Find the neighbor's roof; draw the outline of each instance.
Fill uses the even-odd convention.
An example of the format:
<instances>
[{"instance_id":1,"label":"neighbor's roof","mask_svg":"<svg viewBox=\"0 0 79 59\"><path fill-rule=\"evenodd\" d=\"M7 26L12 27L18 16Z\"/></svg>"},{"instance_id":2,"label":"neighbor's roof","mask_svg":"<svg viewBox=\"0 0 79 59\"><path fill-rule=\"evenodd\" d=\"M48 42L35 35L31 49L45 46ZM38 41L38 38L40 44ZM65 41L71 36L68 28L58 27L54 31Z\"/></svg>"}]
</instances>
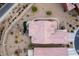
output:
<instances>
[{"instance_id":1,"label":"neighbor's roof","mask_svg":"<svg viewBox=\"0 0 79 59\"><path fill-rule=\"evenodd\" d=\"M67 56L68 54L68 49L66 48L34 48L34 56Z\"/></svg>"},{"instance_id":2,"label":"neighbor's roof","mask_svg":"<svg viewBox=\"0 0 79 59\"><path fill-rule=\"evenodd\" d=\"M71 3L64 3L63 5L65 9L69 11L75 8L75 6Z\"/></svg>"}]
</instances>

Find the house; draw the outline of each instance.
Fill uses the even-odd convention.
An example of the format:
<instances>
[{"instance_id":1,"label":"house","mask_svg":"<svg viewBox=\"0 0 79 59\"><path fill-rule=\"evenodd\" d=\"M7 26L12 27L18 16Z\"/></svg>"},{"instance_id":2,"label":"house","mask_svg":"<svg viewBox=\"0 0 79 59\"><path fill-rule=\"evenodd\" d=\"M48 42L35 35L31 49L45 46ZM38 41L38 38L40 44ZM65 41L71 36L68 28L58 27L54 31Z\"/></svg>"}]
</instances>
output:
<instances>
[{"instance_id":1,"label":"house","mask_svg":"<svg viewBox=\"0 0 79 59\"><path fill-rule=\"evenodd\" d=\"M59 25L58 20L54 19L51 20L53 21L46 21L48 20L44 21L31 21L29 24L29 36L31 36L31 42L34 44L68 44L69 42L68 43L69 37L69 33L65 30L58 30Z\"/></svg>"},{"instance_id":2,"label":"house","mask_svg":"<svg viewBox=\"0 0 79 59\"><path fill-rule=\"evenodd\" d=\"M63 44L66 45L69 43L69 33L65 30L59 30L59 25L60 23L58 19L54 18L41 18L39 19L35 19L29 22L29 36L31 37L31 41L33 48L34 46L33 51L33 55L36 56L61 56L65 55L63 56L68 55L68 48L66 47L62 47Z\"/></svg>"}]
</instances>

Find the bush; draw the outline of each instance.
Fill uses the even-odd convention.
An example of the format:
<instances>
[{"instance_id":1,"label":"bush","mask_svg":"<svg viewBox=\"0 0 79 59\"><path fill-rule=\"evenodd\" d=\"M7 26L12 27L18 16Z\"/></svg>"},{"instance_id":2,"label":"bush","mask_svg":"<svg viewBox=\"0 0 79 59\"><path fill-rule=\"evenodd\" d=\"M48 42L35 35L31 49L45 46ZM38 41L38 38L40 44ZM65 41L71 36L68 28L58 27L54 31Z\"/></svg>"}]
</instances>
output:
<instances>
[{"instance_id":1,"label":"bush","mask_svg":"<svg viewBox=\"0 0 79 59\"><path fill-rule=\"evenodd\" d=\"M46 11L47 16L48 15L51 15L52 13L52 11Z\"/></svg>"},{"instance_id":2,"label":"bush","mask_svg":"<svg viewBox=\"0 0 79 59\"><path fill-rule=\"evenodd\" d=\"M34 48L31 43L30 43L28 47L29 49L33 49Z\"/></svg>"},{"instance_id":3,"label":"bush","mask_svg":"<svg viewBox=\"0 0 79 59\"><path fill-rule=\"evenodd\" d=\"M32 12L36 12L37 11L37 7L36 6L32 6Z\"/></svg>"},{"instance_id":4,"label":"bush","mask_svg":"<svg viewBox=\"0 0 79 59\"><path fill-rule=\"evenodd\" d=\"M18 40L15 40L16 45L18 42Z\"/></svg>"}]
</instances>

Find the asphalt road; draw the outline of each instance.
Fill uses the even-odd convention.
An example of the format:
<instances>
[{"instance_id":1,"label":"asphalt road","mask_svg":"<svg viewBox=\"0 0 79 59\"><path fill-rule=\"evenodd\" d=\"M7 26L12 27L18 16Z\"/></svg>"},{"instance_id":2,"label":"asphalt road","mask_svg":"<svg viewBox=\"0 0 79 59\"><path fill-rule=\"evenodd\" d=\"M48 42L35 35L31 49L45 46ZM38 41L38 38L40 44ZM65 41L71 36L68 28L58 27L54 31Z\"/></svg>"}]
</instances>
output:
<instances>
[{"instance_id":1,"label":"asphalt road","mask_svg":"<svg viewBox=\"0 0 79 59\"><path fill-rule=\"evenodd\" d=\"M0 11L0 17L1 17L9 10L11 6L13 6L14 3L7 3Z\"/></svg>"},{"instance_id":2,"label":"asphalt road","mask_svg":"<svg viewBox=\"0 0 79 59\"><path fill-rule=\"evenodd\" d=\"M79 29L76 34L74 43L75 47L75 49L79 56Z\"/></svg>"}]
</instances>

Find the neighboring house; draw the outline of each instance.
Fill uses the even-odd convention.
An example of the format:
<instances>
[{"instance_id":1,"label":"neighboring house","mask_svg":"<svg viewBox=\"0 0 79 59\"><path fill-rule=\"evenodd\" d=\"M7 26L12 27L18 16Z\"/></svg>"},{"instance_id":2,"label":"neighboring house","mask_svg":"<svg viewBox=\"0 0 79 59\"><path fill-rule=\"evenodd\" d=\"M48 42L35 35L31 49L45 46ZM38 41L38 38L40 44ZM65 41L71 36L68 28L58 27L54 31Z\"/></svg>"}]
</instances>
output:
<instances>
[{"instance_id":1,"label":"neighboring house","mask_svg":"<svg viewBox=\"0 0 79 59\"><path fill-rule=\"evenodd\" d=\"M66 48L34 48L34 56L67 56L68 54L68 49Z\"/></svg>"},{"instance_id":2,"label":"neighboring house","mask_svg":"<svg viewBox=\"0 0 79 59\"><path fill-rule=\"evenodd\" d=\"M63 3L62 5L64 9L64 11L70 11L74 9L76 7L71 3Z\"/></svg>"},{"instance_id":3,"label":"neighboring house","mask_svg":"<svg viewBox=\"0 0 79 59\"><path fill-rule=\"evenodd\" d=\"M62 5L65 13L66 12L67 12L74 17L76 17L79 21L79 3L62 3Z\"/></svg>"},{"instance_id":4,"label":"neighboring house","mask_svg":"<svg viewBox=\"0 0 79 59\"><path fill-rule=\"evenodd\" d=\"M79 3L63 3L62 5L64 9L64 11L70 11L74 9L78 14L79 16Z\"/></svg>"}]
</instances>

